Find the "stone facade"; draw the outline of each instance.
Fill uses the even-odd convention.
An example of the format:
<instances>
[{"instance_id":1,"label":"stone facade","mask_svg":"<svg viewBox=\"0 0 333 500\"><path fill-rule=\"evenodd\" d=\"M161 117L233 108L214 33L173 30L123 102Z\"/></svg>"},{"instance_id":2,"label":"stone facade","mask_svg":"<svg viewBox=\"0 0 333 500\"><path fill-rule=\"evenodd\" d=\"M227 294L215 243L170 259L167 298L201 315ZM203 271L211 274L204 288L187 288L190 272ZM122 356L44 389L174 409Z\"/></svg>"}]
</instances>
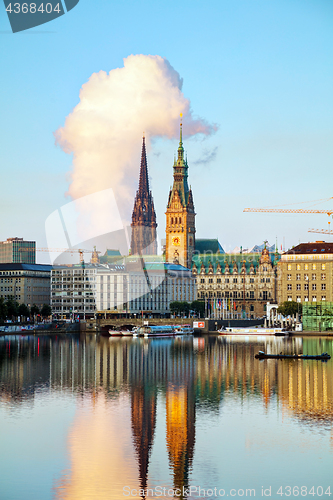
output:
<instances>
[{"instance_id":1,"label":"stone facade","mask_svg":"<svg viewBox=\"0 0 333 500\"><path fill-rule=\"evenodd\" d=\"M50 289L51 265L25 264L13 264L0 264L0 296L7 300L11 298L15 300L20 304L25 304L30 308L34 303L40 308L45 304L50 304Z\"/></svg>"},{"instance_id":2,"label":"stone facade","mask_svg":"<svg viewBox=\"0 0 333 500\"><path fill-rule=\"evenodd\" d=\"M319 242L313 243L304 243L300 244L283 254L278 265L278 299L279 303L286 301L307 302L314 302L323 301L333 302L333 243Z\"/></svg>"},{"instance_id":3,"label":"stone facade","mask_svg":"<svg viewBox=\"0 0 333 500\"><path fill-rule=\"evenodd\" d=\"M271 255L265 247L261 254L245 254L231 255L225 254L199 255L195 256L192 269L197 281L197 299L210 303L219 298L222 310L219 316L223 317L223 310L241 314L245 311L247 317L252 318L264 316L267 302L276 302L277 294L276 267L276 255Z\"/></svg>"}]
</instances>

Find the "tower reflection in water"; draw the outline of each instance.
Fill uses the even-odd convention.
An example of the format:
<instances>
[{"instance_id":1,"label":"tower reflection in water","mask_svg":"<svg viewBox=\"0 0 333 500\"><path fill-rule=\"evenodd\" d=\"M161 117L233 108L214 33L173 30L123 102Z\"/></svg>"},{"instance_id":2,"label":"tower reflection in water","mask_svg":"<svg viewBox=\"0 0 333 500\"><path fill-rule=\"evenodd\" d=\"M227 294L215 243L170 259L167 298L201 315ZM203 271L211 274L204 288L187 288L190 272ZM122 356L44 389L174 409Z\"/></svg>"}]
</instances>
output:
<instances>
[{"instance_id":1,"label":"tower reflection in water","mask_svg":"<svg viewBox=\"0 0 333 500\"><path fill-rule=\"evenodd\" d=\"M54 485L56 499L122 498L125 485L138 491L162 483L170 487L165 472L159 477L151 476L149 466L157 428L163 427L158 411L158 400L164 404L166 420L165 451L171 472L174 488L186 488L190 483L194 456L201 451L195 449L196 412L203 409L207 414L221 411L225 400L231 397L259 401L268 412L273 398L277 405L277 411L291 416L301 423L316 426L331 426L333 418L333 382L332 363L266 360L261 363L253 357L259 349L268 352L328 352L332 355L332 340L305 339L253 339L249 342L225 338L187 339L110 339L84 336L63 338L47 337L34 338L14 337L0 338L1 405L14 405L33 404L35 392L45 388L57 397L67 393L76 399L77 411L67 439L69 466Z\"/></svg>"}]
</instances>

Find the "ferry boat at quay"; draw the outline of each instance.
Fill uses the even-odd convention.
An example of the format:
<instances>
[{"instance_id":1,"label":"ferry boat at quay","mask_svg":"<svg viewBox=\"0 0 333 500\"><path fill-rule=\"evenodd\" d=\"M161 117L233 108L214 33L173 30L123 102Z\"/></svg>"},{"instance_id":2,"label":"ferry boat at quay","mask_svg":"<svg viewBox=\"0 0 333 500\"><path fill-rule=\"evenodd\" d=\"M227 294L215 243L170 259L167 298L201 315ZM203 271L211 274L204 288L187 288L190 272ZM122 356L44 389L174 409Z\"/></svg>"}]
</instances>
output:
<instances>
[{"instance_id":1,"label":"ferry boat at quay","mask_svg":"<svg viewBox=\"0 0 333 500\"><path fill-rule=\"evenodd\" d=\"M137 328L135 327L131 330L122 330L124 329L115 330L109 329L108 331L109 335L113 337L118 336L131 336L138 337L136 336L153 337L167 337L179 335L190 335L194 333L194 330L189 323L185 325L165 325L153 326L145 325Z\"/></svg>"},{"instance_id":2,"label":"ferry boat at quay","mask_svg":"<svg viewBox=\"0 0 333 500\"><path fill-rule=\"evenodd\" d=\"M234 328L229 327L222 329L218 330L219 335L223 335L227 336L234 335L246 336L255 335L253 336L270 335L282 336L290 334L289 332L282 328L265 328L261 327L257 328L246 328L236 327Z\"/></svg>"},{"instance_id":3,"label":"ferry boat at quay","mask_svg":"<svg viewBox=\"0 0 333 500\"><path fill-rule=\"evenodd\" d=\"M145 325L138 328L137 333L136 331L135 336L144 336L145 338L152 337L170 337L182 335L191 335L194 331L191 325L164 325L154 326Z\"/></svg>"}]
</instances>

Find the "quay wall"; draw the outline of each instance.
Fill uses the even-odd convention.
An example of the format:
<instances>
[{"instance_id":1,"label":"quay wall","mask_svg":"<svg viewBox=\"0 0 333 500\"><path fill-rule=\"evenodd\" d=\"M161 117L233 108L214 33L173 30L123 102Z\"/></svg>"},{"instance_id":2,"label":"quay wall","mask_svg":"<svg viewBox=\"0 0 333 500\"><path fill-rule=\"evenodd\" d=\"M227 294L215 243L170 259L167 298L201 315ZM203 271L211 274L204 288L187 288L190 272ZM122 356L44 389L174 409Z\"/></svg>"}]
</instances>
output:
<instances>
[{"instance_id":1,"label":"quay wall","mask_svg":"<svg viewBox=\"0 0 333 500\"><path fill-rule=\"evenodd\" d=\"M189 318L153 318L145 321L152 325L188 324L189 324L193 327L194 322L204 323L204 328L195 328L195 333L209 333L214 332L223 326L238 327L251 327L264 324L264 319L248 320L245 319L233 320L197 319ZM134 318L117 318L113 319L102 319L87 321L87 330L93 330L99 332L107 329L108 328L117 328L126 327L126 328L142 326L143 320L140 318L132 319Z\"/></svg>"}]
</instances>

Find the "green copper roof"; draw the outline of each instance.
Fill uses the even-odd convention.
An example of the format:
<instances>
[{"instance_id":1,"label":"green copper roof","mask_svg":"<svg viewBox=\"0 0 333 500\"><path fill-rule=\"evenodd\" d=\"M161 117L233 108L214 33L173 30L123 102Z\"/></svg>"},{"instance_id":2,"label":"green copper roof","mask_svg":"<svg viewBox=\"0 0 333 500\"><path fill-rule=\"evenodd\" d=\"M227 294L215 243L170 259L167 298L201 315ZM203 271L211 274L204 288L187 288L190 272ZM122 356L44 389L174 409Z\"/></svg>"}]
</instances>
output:
<instances>
[{"instance_id":1,"label":"green copper roof","mask_svg":"<svg viewBox=\"0 0 333 500\"><path fill-rule=\"evenodd\" d=\"M239 273L242 268L243 263L244 259L245 261L246 272L249 273L252 263L255 270L259 265L259 260L262 253L248 254L212 254L194 254L192 261L192 267L195 263L199 274L202 263L204 265L206 273L208 272L209 266L212 263L214 274L216 271L219 263L221 267L221 272L224 273L228 263L229 266L229 271L232 272L235 264L235 262ZM271 262L274 263L275 256L273 253L270 253Z\"/></svg>"},{"instance_id":2,"label":"green copper roof","mask_svg":"<svg viewBox=\"0 0 333 500\"><path fill-rule=\"evenodd\" d=\"M196 253L203 254L206 252L214 253L219 254L217 253L223 254L225 253L223 249L218 240L219 239L196 239L195 242L195 249Z\"/></svg>"}]
</instances>

